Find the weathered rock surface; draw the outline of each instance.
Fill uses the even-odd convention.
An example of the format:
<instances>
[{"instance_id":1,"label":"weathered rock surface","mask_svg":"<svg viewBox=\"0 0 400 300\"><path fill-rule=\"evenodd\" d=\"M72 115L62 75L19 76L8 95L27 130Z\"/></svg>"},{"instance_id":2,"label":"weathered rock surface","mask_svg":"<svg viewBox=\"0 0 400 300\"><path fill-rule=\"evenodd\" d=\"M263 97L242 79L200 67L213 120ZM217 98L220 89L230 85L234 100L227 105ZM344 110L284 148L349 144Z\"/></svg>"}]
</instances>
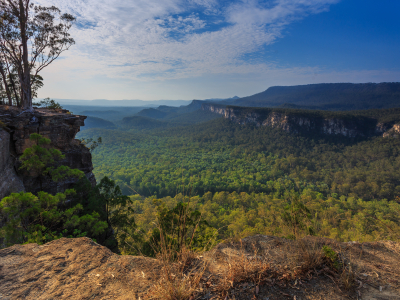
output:
<instances>
[{"instance_id":1,"label":"weathered rock surface","mask_svg":"<svg viewBox=\"0 0 400 300\"><path fill-rule=\"evenodd\" d=\"M14 161L10 153L10 134L4 129L0 128L0 200L4 197L13 192L19 192L24 190L23 182L18 176L15 170L14 165Z\"/></svg>"},{"instance_id":2,"label":"weathered rock surface","mask_svg":"<svg viewBox=\"0 0 400 300\"><path fill-rule=\"evenodd\" d=\"M39 300L44 299L136 299L135 294L142 292L150 286L153 282L147 279L146 275L148 269L157 269L157 264L154 259L130 256L120 256L86 238L71 239L64 238L39 246L37 244L15 245L0 251L0 300L27 299Z\"/></svg>"},{"instance_id":3,"label":"weathered rock surface","mask_svg":"<svg viewBox=\"0 0 400 300\"><path fill-rule=\"evenodd\" d=\"M393 127L386 131L383 135L385 137L399 137L400 135L400 124L396 124L394 125L393 126Z\"/></svg>"},{"instance_id":4,"label":"weathered rock surface","mask_svg":"<svg viewBox=\"0 0 400 300\"><path fill-rule=\"evenodd\" d=\"M258 127L263 126L278 128L291 133L307 132L326 135L339 135L347 137L370 137L374 136L393 137L400 137L400 124L384 123L378 123L374 118L345 116L341 117L324 117L316 112L308 112L303 115L299 112L293 113L283 113L273 109L261 108L232 107L209 103L204 103L201 109L222 115L227 119L242 125L252 124Z\"/></svg>"},{"instance_id":5,"label":"weathered rock surface","mask_svg":"<svg viewBox=\"0 0 400 300\"><path fill-rule=\"evenodd\" d=\"M26 191L35 193L41 188L37 178L33 178L20 171L18 157L23 154L24 150L34 144L29 138L32 133L37 133L51 140L50 146L59 150L65 155L65 159L61 163L70 167L82 170L90 181L95 185L95 179L92 172L93 168L91 158L91 154L89 150L74 137L80 131L80 127L84 125L85 116L81 116L69 114L67 110L58 110L36 109L32 112L22 112L19 108L0 105L0 120L6 127L10 136L9 141L9 151L12 155L7 158L7 153L3 149L2 160L12 161L13 167L17 172L23 183ZM72 180L56 183L49 180L42 182L43 190L54 194L72 186L75 180L71 179ZM0 195L7 194L6 190L0 188Z\"/></svg>"},{"instance_id":6,"label":"weathered rock surface","mask_svg":"<svg viewBox=\"0 0 400 300\"><path fill-rule=\"evenodd\" d=\"M323 245L328 245L343 256L350 258L356 281L347 291L343 286L340 273L335 274L323 267L316 270L312 267L301 279L285 279L280 276L267 275L267 281L260 285L257 295L255 295L256 286L250 282L242 281L229 286L230 299L244 300L257 299L329 299L400 300L400 244L391 241L368 243L340 243L327 239L308 237L298 242L270 236L256 235L237 242L220 244L211 251L197 258L207 262L207 270L199 290L203 293L202 299L225 299L216 297L218 279L226 275L230 264L240 264L244 260L248 261L264 258L273 269L288 270L300 263L299 258L309 259L312 252L318 253ZM0 251L0 300L27 299L147 299L162 276L159 260L138 256L120 256L86 238L69 239L63 238L40 246L36 244L16 245ZM259 250L255 257L255 249ZM298 261L292 261L296 256Z\"/></svg>"}]
</instances>

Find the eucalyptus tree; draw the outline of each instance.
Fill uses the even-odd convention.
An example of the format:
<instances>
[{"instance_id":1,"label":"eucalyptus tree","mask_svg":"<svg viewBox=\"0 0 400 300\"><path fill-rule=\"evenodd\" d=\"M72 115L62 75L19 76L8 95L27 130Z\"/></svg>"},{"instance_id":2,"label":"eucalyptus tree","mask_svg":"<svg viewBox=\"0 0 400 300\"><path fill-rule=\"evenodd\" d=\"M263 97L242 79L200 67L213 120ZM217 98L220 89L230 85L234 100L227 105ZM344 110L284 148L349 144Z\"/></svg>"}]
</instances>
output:
<instances>
[{"instance_id":1,"label":"eucalyptus tree","mask_svg":"<svg viewBox=\"0 0 400 300\"><path fill-rule=\"evenodd\" d=\"M6 69L5 68L6 62L4 61L0 58L0 74L2 78L3 82L1 83L0 81L0 87L2 87L4 89L5 93L6 96L8 100L8 103L11 107L12 103L12 97L8 82L7 81ZM4 87L3 86L4 84Z\"/></svg>"},{"instance_id":2,"label":"eucalyptus tree","mask_svg":"<svg viewBox=\"0 0 400 300\"><path fill-rule=\"evenodd\" d=\"M70 35L69 31L76 19L71 15L66 13L62 14L60 10L56 6L46 7L36 5L30 0L0 0L0 70L6 90L11 90L6 80L7 72L10 76L11 69L17 70L19 86L19 92L15 91L17 105L25 109L32 109L32 87L38 78L38 73L59 57L61 53L69 49L76 42ZM7 94L10 102L11 91Z\"/></svg>"}]
</instances>

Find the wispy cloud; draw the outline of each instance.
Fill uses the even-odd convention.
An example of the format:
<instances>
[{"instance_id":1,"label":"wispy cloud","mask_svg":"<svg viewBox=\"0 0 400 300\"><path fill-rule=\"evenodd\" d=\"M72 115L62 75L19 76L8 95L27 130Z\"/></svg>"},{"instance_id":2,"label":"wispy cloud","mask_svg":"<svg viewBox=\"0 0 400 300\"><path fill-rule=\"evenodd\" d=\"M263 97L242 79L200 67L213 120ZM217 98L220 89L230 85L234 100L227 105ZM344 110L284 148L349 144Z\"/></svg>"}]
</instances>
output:
<instances>
[{"instance_id":1,"label":"wispy cloud","mask_svg":"<svg viewBox=\"0 0 400 300\"><path fill-rule=\"evenodd\" d=\"M144 80L186 78L212 74L234 74L263 73L277 67L269 62L255 64L243 59L243 55L257 51L261 48L274 42L282 36L282 32L287 25L310 14L314 14L328 10L330 6L340 0L284 0L268 1L246 0L226 3L215 0L134 0L128 1L106 0L36 0L42 5L55 5L65 12L70 12L77 17L77 24L72 33L77 43L66 55L67 59L57 62L57 68L66 71L78 73L82 76L104 75L114 78L132 78Z\"/></svg>"}]
</instances>

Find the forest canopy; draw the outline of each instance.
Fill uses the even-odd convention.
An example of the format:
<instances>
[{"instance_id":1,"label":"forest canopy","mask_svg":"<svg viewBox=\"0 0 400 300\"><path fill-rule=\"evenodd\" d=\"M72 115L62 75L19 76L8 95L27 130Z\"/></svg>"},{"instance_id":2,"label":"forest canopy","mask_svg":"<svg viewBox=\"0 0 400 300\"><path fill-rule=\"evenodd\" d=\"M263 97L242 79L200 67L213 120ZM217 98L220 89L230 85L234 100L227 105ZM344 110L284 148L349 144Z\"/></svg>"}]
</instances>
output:
<instances>
[{"instance_id":1,"label":"forest canopy","mask_svg":"<svg viewBox=\"0 0 400 300\"><path fill-rule=\"evenodd\" d=\"M178 193L190 190L192 195L203 195L208 192L222 192L273 193L277 197L282 197L286 190L295 188L301 191L310 188L327 196L335 193L341 196L361 198L365 200L382 199L391 200L400 195L400 175L397 171L400 167L400 140L395 138L385 138L381 137L352 139L343 137L307 136L290 134L278 129L237 125L225 119L219 119L198 125L161 129L134 131L91 129L80 133L81 138L103 136L103 144L92 153L96 176L109 176L115 180L126 194L139 194L145 196L155 195L159 197L174 196Z\"/></svg>"}]
</instances>

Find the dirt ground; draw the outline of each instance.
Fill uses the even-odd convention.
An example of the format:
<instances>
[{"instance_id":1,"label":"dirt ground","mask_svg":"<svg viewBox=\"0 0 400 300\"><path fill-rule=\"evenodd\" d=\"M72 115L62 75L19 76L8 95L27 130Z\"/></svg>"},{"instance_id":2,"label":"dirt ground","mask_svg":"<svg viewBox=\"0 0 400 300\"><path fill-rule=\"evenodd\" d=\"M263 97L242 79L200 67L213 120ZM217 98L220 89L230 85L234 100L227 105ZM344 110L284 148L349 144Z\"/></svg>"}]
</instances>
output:
<instances>
[{"instance_id":1,"label":"dirt ground","mask_svg":"<svg viewBox=\"0 0 400 300\"><path fill-rule=\"evenodd\" d=\"M307 237L299 241L294 241L268 236L256 235L242 240L220 244L211 251L198 256L195 261L202 263L205 267L193 294L189 299L253 299L273 300L278 299L333 299L400 300L400 244L389 241L370 243L340 243L327 239ZM36 244L18 245L0 250L0 300L23 299L151 299L152 291L162 281L163 265L159 260L140 256L120 256L86 238L69 239L63 238L40 246ZM330 265L330 261L321 257L321 249L325 244L336 252L343 265L338 271Z\"/></svg>"}]
</instances>

